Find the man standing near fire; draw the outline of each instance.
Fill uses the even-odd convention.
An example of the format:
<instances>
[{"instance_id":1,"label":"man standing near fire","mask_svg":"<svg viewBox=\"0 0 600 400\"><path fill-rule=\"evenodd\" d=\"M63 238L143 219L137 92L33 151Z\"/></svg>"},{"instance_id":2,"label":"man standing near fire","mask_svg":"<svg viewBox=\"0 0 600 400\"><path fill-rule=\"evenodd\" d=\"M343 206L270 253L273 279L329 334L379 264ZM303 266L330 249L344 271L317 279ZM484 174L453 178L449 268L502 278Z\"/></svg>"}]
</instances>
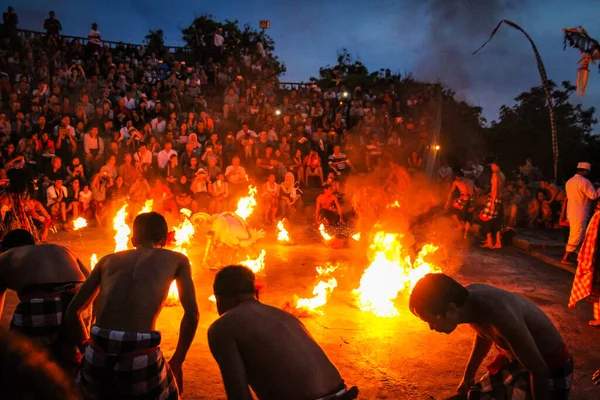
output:
<instances>
[{"instance_id":1,"label":"man standing near fire","mask_svg":"<svg viewBox=\"0 0 600 400\"><path fill-rule=\"evenodd\" d=\"M449 209L453 194L457 189L460 193L460 195L452 204L455 213L454 218L458 220L459 228L464 231L464 238L467 238L471 223L472 216L474 208L474 202L475 184L469 179L464 177L463 171L459 169L453 174L454 178L452 186L449 192L446 204L444 209Z\"/></svg>"},{"instance_id":2,"label":"man standing near fire","mask_svg":"<svg viewBox=\"0 0 600 400\"><path fill-rule=\"evenodd\" d=\"M585 235L587 223L589 219L591 203L594 200L600 195L600 190L595 190L592 184L586 177L589 174L591 167L590 163L584 162L579 162L577 167L576 174L566 182L565 188L567 197L566 202L566 217L569 223L569 237L562 263L568 264L572 264L571 256L577 249L582 242Z\"/></svg>"},{"instance_id":3,"label":"man standing near fire","mask_svg":"<svg viewBox=\"0 0 600 400\"><path fill-rule=\"evenodd\" d=\"M217 273L213 286L219 317L208 329L208 341L211 352L219 366L227 395L230 400L253 400L249 386L259 399L291 399L348 400L357 399L358 391L357 387L347 388L339 372L302 324L296 317L277 308L260 303L255 285L255 276L251 270L242 266L227 266Z\"/></svg>"},{"instance_id":4,"label":"man standing near fire","mask_svg":"<svg viewBox=\"0 0 600 400\"><path fill-rule=\"evenodd\" d=\"M66 318L66 327L73 340L83 347L87 344L78 377L78 384L86 397L98 399L133 398L160 399L178 399L183 390L182 366L197 329L199 317L189 260L184 255L164 249L167 239L167 224L163 216L155 212L139 214L134 220L132 242L136 249L108 255L100 260L68 308ZM172 280L176 281L184 315L181 322L178 344L172 358L166 362L160 349L161 335L155 328L156 321L165 303ZM93 300L97 321L88 334L79 315Z\"/></svg>"}]
</instances>

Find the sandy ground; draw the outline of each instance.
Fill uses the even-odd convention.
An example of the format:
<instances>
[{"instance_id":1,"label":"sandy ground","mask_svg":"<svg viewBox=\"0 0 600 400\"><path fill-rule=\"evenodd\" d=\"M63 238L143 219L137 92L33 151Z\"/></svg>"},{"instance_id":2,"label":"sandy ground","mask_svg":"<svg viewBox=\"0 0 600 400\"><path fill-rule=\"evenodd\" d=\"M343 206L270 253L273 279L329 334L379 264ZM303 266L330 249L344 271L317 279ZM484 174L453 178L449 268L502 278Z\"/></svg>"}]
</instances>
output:
<instances>
[{"instance_id":1,"label":"sandy ground","mask_svg":"<svg viewBox=\"0 0 600 400\"><path fill-rule=\"evenodd\" d=\"M406 307L407 298L401 295L396 303L400 316L382 319L354 307L351 291L356 288L366 264L365 249L354 243L354 248L338 250L328 249L302 232L292 232L292 237L301 238L295 246L279 246L273 243L272 235L261 246L267 250L266 268L260 279L265 286L260 300L280 308L295 295L310 297L315 281L315 267L330 262L339 263L340 267L334 274L339 284L320 316L302 320L338 368L348 384L359 386L361 399L441 399L453 394L460 380L472 343L472 333L468 327L459 327L451 336L430 331L428 326L412 315ZM591 305L579 305L574 311L566 308L573 275L549 266L511 249L494 252L458 248L448 254L460 265L449 272L463 283L484 282L521 294L532 300L546 312L561 331L573 354L575 361L575 382L571 398L583 400L600 399L600 388L594 387L590 379L594 370L600 367L600 355L596 345L600 340L600 329L588 328L587 322L591 315ZM204 247L202 242L190 250L201 318L197 334L184 365L184 399L225 399L218 368L208 349L206 334L208 327L218 317L213 304L208 300L215 271L200 268L200 260ZM101 256L113 248L113 232L89 229L81 233L59 233L55 241L72 249L86 263L93 252ZM177 306L164 309L158 321L158 328L163 334L163 350L167 357L172 354L176 345L182 309ZM7 327L16 303L16 295L10 292L0 325Z\"/></svg>"}]
</instances>

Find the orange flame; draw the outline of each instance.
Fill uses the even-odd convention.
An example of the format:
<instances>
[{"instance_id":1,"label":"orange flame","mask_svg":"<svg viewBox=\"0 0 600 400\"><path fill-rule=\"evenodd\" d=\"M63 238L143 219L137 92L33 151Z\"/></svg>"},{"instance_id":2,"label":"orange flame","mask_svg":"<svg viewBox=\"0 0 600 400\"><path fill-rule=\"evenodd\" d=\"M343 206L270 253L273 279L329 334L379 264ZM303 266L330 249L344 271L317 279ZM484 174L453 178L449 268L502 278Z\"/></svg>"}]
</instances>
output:
<instances>
[{"instance_id":1,"label":"orange flame","mask_svg":"<svg viewBox=\"0 0 600 400\"><path fill-rule=\"evenodd\" d=\"M387 205L386 208L400 208L401 206L398 201L397 199L394 203L390 204Z\"/></svg>"},{"instance_id":2,"label":"orange flame","mask_svg":"<svg viewBox=\"0 0 600 400\"><path fill-rule=\"evenodd\" d=\"M113 220L113 228L116 232L114 237L115 241L115 247L114 252L124 251L128 249L129 241L129 235L131 234L131 230L126 221L127 215L127 210L128 204L124 204L120 210L117 213Z\"/></svg>"},{"instance_id":3,"label":"orange flame","mask_svg":"<svg viewBox=\"0 0 600 400\"><path fill-rule=\"evenodd\" d=\"M90 270L93 270L95 267L98 261L97 255L94 252L90 258Z\"/></svg>"},{"instance_id":4,"label":"orange flame","mask_svg":"<svg viewBox=\"0 0 600 400\"><path fill-rule=\"evenodd\" d=\"M265 266L265 261L266 251L263 249L259 255L256 259L251 259L248 255L245 261L241 261L240 264L247 267L252 270L255 274L263 270Z\"/></svg>"},{"instance_id":5,"label":"orange flame","mask_svg":"<svg viewBox=\"0 0 600 400\"><path fill-rule=\"evenodd\" d=\"M296 301L296 309L307 312L310 314L322 314L322 311L317 310L326 304L332 292L337 286L337 281L335 278L331 278L326 281L322 280L317 283L312 292L314 296L311 298L298 298ZM316 266L317 276L326 276L334 272L339 266L329 264L325 267Z\"/></svg>"},{"instance_id":6,"label":"orange flame","mask_svg":"<svg viewBox=\"0 0 600 400\"><path fill-rule=\"evenodd\" d=\"M165 304L167 306L173 306L179 304L179 296L176 281L173 281L170 286L169 289Z\"/></svg>"},{"instance_id":7,"label":"orange flame","mask_svg":"<svg viewBox=\"0 0 600 400\"><path fill-rule=\"evenodd\" d=\"M255 197L258 189L254 186L250 186L248 189L248 196L242 198L238 201L237 210L234 212L244 220L246 220L252 213L257 204Z\"/></svg>"},{"instance_id":8,"label":"orange flame","mask_svg":"<svg viewBox=\"0 0 600 400\"><path fill-rule=\"evenodd\" d=\"M151 212L153 209L153 199L147 199L143 207L140 211L139 214Z\"/></svg>"},{"instance_id":9,"label":"orange flame","mask_svg":"<svg viewBox=\"0 0 600 400\"><path fill-rule=\"evenodd\" d=\"M73 229L76 231L85 227L87 227L87 222L84 218L80 217L73 221Z\"/></svg>"},{"instance_id":10,"label":"orange flame","mask_svg":"<svg viewBox=\"0 0 600 400\"><path fill-rule=\"evenodd\" d=\"M361 237L361 233L359 232L351 236L353 240L358 241L360 241Z\"/></svg>"},{"instance_id":11,"label":"orange flame","mask_svg":"<svg viewBox=\"0 0 600 400\"><path fill-rule=\"evenodd\" d=\"M319 229L321 235L325 241L329 241L333 239L333 237L326 232L323 224L320 224Z\"/></svg>"},{"instance_id":12,"label":"orange flame","mask_svg":"<svg viewBox=\"0 0 600 400\"><path fill-rule=\"evenodd\" d=\"M277 240L280 242L289 242L290 240L289 234L287 230L285 228L283 222L286 219L282 219L284 220L279 221L277 225L278 231L278 235Z\"/></svg>"},{"instance_id":13,"label":"orange flame","mask_svg":"<svg viewBox=\"0 0 600 400\"><path fill-rule=\"evenodd\" d=\"M208 300L212 302L216 303L216 298L214 294L210 296L209 296Z\"/></svg>"},{"instance_id":14,"label":"orange flame","mask_svg":"<svg viewBox=\"0 0 600 400\"><path fill-rule=\"evenodd\" d=\"M438 248L430 244L424 245L413 264L408 253L399 240L402 236L398 234L379 231L375 235L370 247L374 252L373 260L368 268L364 272L360 282L360 287L353 292L357 297L357 305L363 311L370 312L380 317L391 317L399 314L394 305L395 300L401 291L411 292L418 280L428 273L441 271L440 268L424 261L424 257L436 251Z\"/></svg>"}]
</instances>

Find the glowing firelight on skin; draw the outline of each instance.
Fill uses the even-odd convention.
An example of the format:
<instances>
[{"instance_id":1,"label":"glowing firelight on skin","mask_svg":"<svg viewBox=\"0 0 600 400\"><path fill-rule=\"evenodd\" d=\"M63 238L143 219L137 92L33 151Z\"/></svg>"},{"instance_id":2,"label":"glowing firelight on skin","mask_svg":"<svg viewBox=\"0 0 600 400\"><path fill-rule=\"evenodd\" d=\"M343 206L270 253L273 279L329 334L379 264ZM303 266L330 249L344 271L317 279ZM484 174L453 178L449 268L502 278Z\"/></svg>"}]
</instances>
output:
<instances>
[{"instance_id":1,"label":"glowing firelight on skin","mask_svg":"<svg viewBox=\"0 0 600 400\"><path fill-rule=\"evenodd\" d=\"M96 254L94 252L90 258L90 270L94 270L95 267L98 262L98 258Z\"/></svg>"},{"instance_id":2,"label":"glowing firelight on skin","mask_svg":"<svg viewBox=\"0 0 600 400\"><path fill-rule=\"evenodd\" d=\"M131 229L126 222L127 215L127 210L128 204L124 204L120 210L117 213L113 220L113 228L116 232L114 237L115 241L115 247L114 252L124 251L128 249L129 237L131 233Z\"/></svg>"},{"instance_id":3,"label":"glowing firelight on skin","mask_svg":"<svg viewBox=\"0 0 600 400\"><path fill-rule=\"evenodd\" d=\"M333 237L326 232L323 224L320 224L319 229L321 235L325 241L329 241L332 240Z\"/></svg>"},{"instance_id":4,"label":"glowing firelight on skin","mask_svg":"<svg viewBox=\"0 0 600 400\"><path fill-rule=\"evenodd\" d=\"M287 230L285 228L283 222L286 219L280 220L277 225L278 231L278 236L277 238L278 242L289 242L290 240L289 234Z\"/></svg>"},{"instance_id":5,"label":"glowing firelight on skin","mask_svg":"<svg viewBox=\"0 0 600 400\"><path fill-rule=\"evenodd\" d=\"M334 277L327 280L321 280L317 283L312 292L314 296L311 298L300 298L296 300L296 309L307 312L311 314L322 314L319 308L323 307L327 302L332 292L337 286L337 281ZM326 276L334 272L339 266L329 264L325 267L316 266L317 277Z\"/></svg>"},{"instance_id":6,"label":"glowing firelight on skin","mask_svg":"<svg viewBox=\"0 0 600 400\"><path fill-rule=\"evenodd\" d=\"M401 291L411 292L416 282L428 273L441 272L440 268L423 260L427 255L435 252L438 248L430 244L423 246L415 261L411 262L410 257L400 242L401 236L397 234L381 232L376 233L370 248L374 251L374 257L370 265L364 272L360 282L360 287L353 292L357 297L357 305L363 311L372 313L380 317L388 317L397 316L398 312L394 305L395 300Z\"/></svg>"},{"instance_id":7,"label":"glowing firelight on skin","mask_svg":"<svg viewBox=\"0 0 600 400\"><path fill-rule=\"evenodd\" d=\"M87 222L84 218L80 217L73 221L73 229L76 231L85 227L87 227Z\"/></svg>"},{"instance_id":8,"label":"glowing firelight on skin","mask_svg":"<svg viewBox=\"0 0 600 400\"><path fill-rule=\"evenodd\" d=\"M248 255L246 260L245 261L241 261L240 264L247 267L252 270L255 274L263 270L265 266L265 261L266 251L263 249L259 255L256 259L251 259Z\"/></svg>"},{"instance_id":9,"label":"glowing firelight on skin","mask_svg":"<svg viewBox=\"0 0 600 400\"><path fill-rule=\"evenodd\" d=\"M242 198L238 201L237 210L234 212L244 220L246 220L252 213L257 204L255 197L258 189L254 186L250 186L248 190L248 196Z\"/></svg>"},{"instance_id":10,"label":"glowing firelight on skin","mask_svg":"<svg viewBox=\"0 0 600 400\"><path fill-rule=\"evenodd\" d=\"M351 236L353 240L358 241L360 241L361 237L361 233L359 232Z\"/></svg>"}]
</instances>

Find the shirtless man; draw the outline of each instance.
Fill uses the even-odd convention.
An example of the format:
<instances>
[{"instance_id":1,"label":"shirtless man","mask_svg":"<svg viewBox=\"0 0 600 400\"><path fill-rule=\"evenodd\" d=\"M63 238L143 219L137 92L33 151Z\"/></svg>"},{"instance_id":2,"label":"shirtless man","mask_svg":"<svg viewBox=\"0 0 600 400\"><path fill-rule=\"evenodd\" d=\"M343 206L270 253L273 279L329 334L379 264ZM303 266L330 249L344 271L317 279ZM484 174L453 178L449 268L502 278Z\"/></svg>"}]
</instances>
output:
<instances>
[{"instance_id":1,"label":"shirtless man","mask_svg":"<svg viewBox=\"0 0 600 400\"><path fill-rule=\"evenodd\" d=\"M2 240L2 249L3 253L0 257L0 315L2 314L7 288L18 293L19 301L11 321L10 329L26 336L41 345L49 349L58 362L67 369L73 368L81 360L81 355L75 345L67 346L64 335L59 335L64 313L69 303L85 279L89 275L89 271L73 253L64 247L52 244L36 245L33 237L27 230L19 229L8 232Z\"/></svg>"},{"instance_id":2,"label":"shirtless man","mask_svg":"<svg viewBox=\"0 0 600 400\"><path fill-rule=\"evenodd\" d=\"M475 184L469 179L464 177L463 170L459 170L454 173L454 178L453 183L448 195L445 209L449 209L453 194L458 189L461 195L451 204L454 209L454 214L453 216L459 225L459 229L464 230L463 238L467 238L471 223L472 215L474 208L474 204Z\"/></svg>"},{"instance_id":3,"label":"shirtless man","mask_svg":"<svg viewBox=\"0 0 600 400\"><path fill-rule=\"evenodd\" d=\"M343 223L343 213L337 197L333 194L333 190L331 186L326 183L323 187L324 192L318 196L316 200L315 223L317 226L321 217L326 220L328 225L336 223Z\"/></svg>"},{"instance_id":4,"label":"shirtless man","mask_svg":"<svg viewBox=\"0 0 600 400\"><path fill-rule=\"evenodd\" d=\"M390 161L391 170L389 175L384 185L385 189L392 192L401 192L407 189L410 184L411 180L410 176L404 167L403 167L394 161Z\"/></svg>"},{"instance_id":5,"label":"shirtless man","mask_svg":"<svg viewBox=\"0 0 600 400\"><path fill-rule=\"evenodd\" d=\"M67 329L77 343L86 343L89 335L89 345L85 351L78 378L78 384L86 397L97 399L132 398L139 396L148 399L178 399L183 389L182 365L195 334L199 318L189 260L183 255L164 249L167 238L167 224L163 216L155 212L139 214L134 220L132 242L136 249L108 255L100 260L68 308L66 318ZM175 279L184 313L180 327L179 339L173 356L167 365L160 349L161 333L155 330L156 321L165 303L170 285ZM80 314L94 300L96 320L89 333L81 323Z\"/></svg>"},{"instance_id":6,"label":"shirtless man","mask_svg":"<svg viewBox=\"0 0 600 400\"><path fill-rule=\"evenodd\" d=\"M473 348L455 399L495 399L532 398L536 400L550 400L567 399L573 380L573 360L560 334L547 315L533 303L518 295L484 284L474 284L464 287L445 274L428 274L417 283L410 297L409 306L411 312L427 323L432 330L448 334L454 331L458 324L469 324L476 333ZM491 348L493 344L500 352L488 367L488 372L478 383L474 384L475 374Z\"/></svg>"},{"instance_id":7,"label":"shirtless man","mask_svg":"<svg viewBox=\"0 0 600 400\"><path fill-rule=\"evenodd\" d=\"M486 236L486 241L481 247L492 249L498 249L502 248L501 235L501 230L504 217L503 206L502 202L505 183L505 177L500 168L498 161L496 160L491 163L492 176L491 177L491 190L487 200L485 208L479 213L479 218L482 223L482 234ZM496 239L495 246L493 242L494 235Z\"/></svg>"},{"instance_id":8,"label":"shirtless man","mask_svg":"<svg viewBox=\"0 0 600 400\"><path fill-rule=\"evenodd\" d=\"M249 385L259 399L270 399L303 400L310 399L329 400L356 399L359 390L354 387L348 390L338 371L301 322L295 317L277 308L260 303L256 297L255 276L248 268L240 266L229 266L224 268L216 275L213 287L218 311L220 317L208 329L208 341L210 349L220 368L228 400L252 400Z\"/></svg>"},{"instance_id":9,"label":"shirtless man","mask_svg":"<svg viewBox=\"0 0 600 400\"><path fill-rule=\"evenodd\" d=\"M562 208L563 203L566 199L566 192L546 178L542 178L540 181L540 188L546 190L550 194L549 204L552 211L552 217L554 223L558 221Z\"/></svg>"}]
</instances>

